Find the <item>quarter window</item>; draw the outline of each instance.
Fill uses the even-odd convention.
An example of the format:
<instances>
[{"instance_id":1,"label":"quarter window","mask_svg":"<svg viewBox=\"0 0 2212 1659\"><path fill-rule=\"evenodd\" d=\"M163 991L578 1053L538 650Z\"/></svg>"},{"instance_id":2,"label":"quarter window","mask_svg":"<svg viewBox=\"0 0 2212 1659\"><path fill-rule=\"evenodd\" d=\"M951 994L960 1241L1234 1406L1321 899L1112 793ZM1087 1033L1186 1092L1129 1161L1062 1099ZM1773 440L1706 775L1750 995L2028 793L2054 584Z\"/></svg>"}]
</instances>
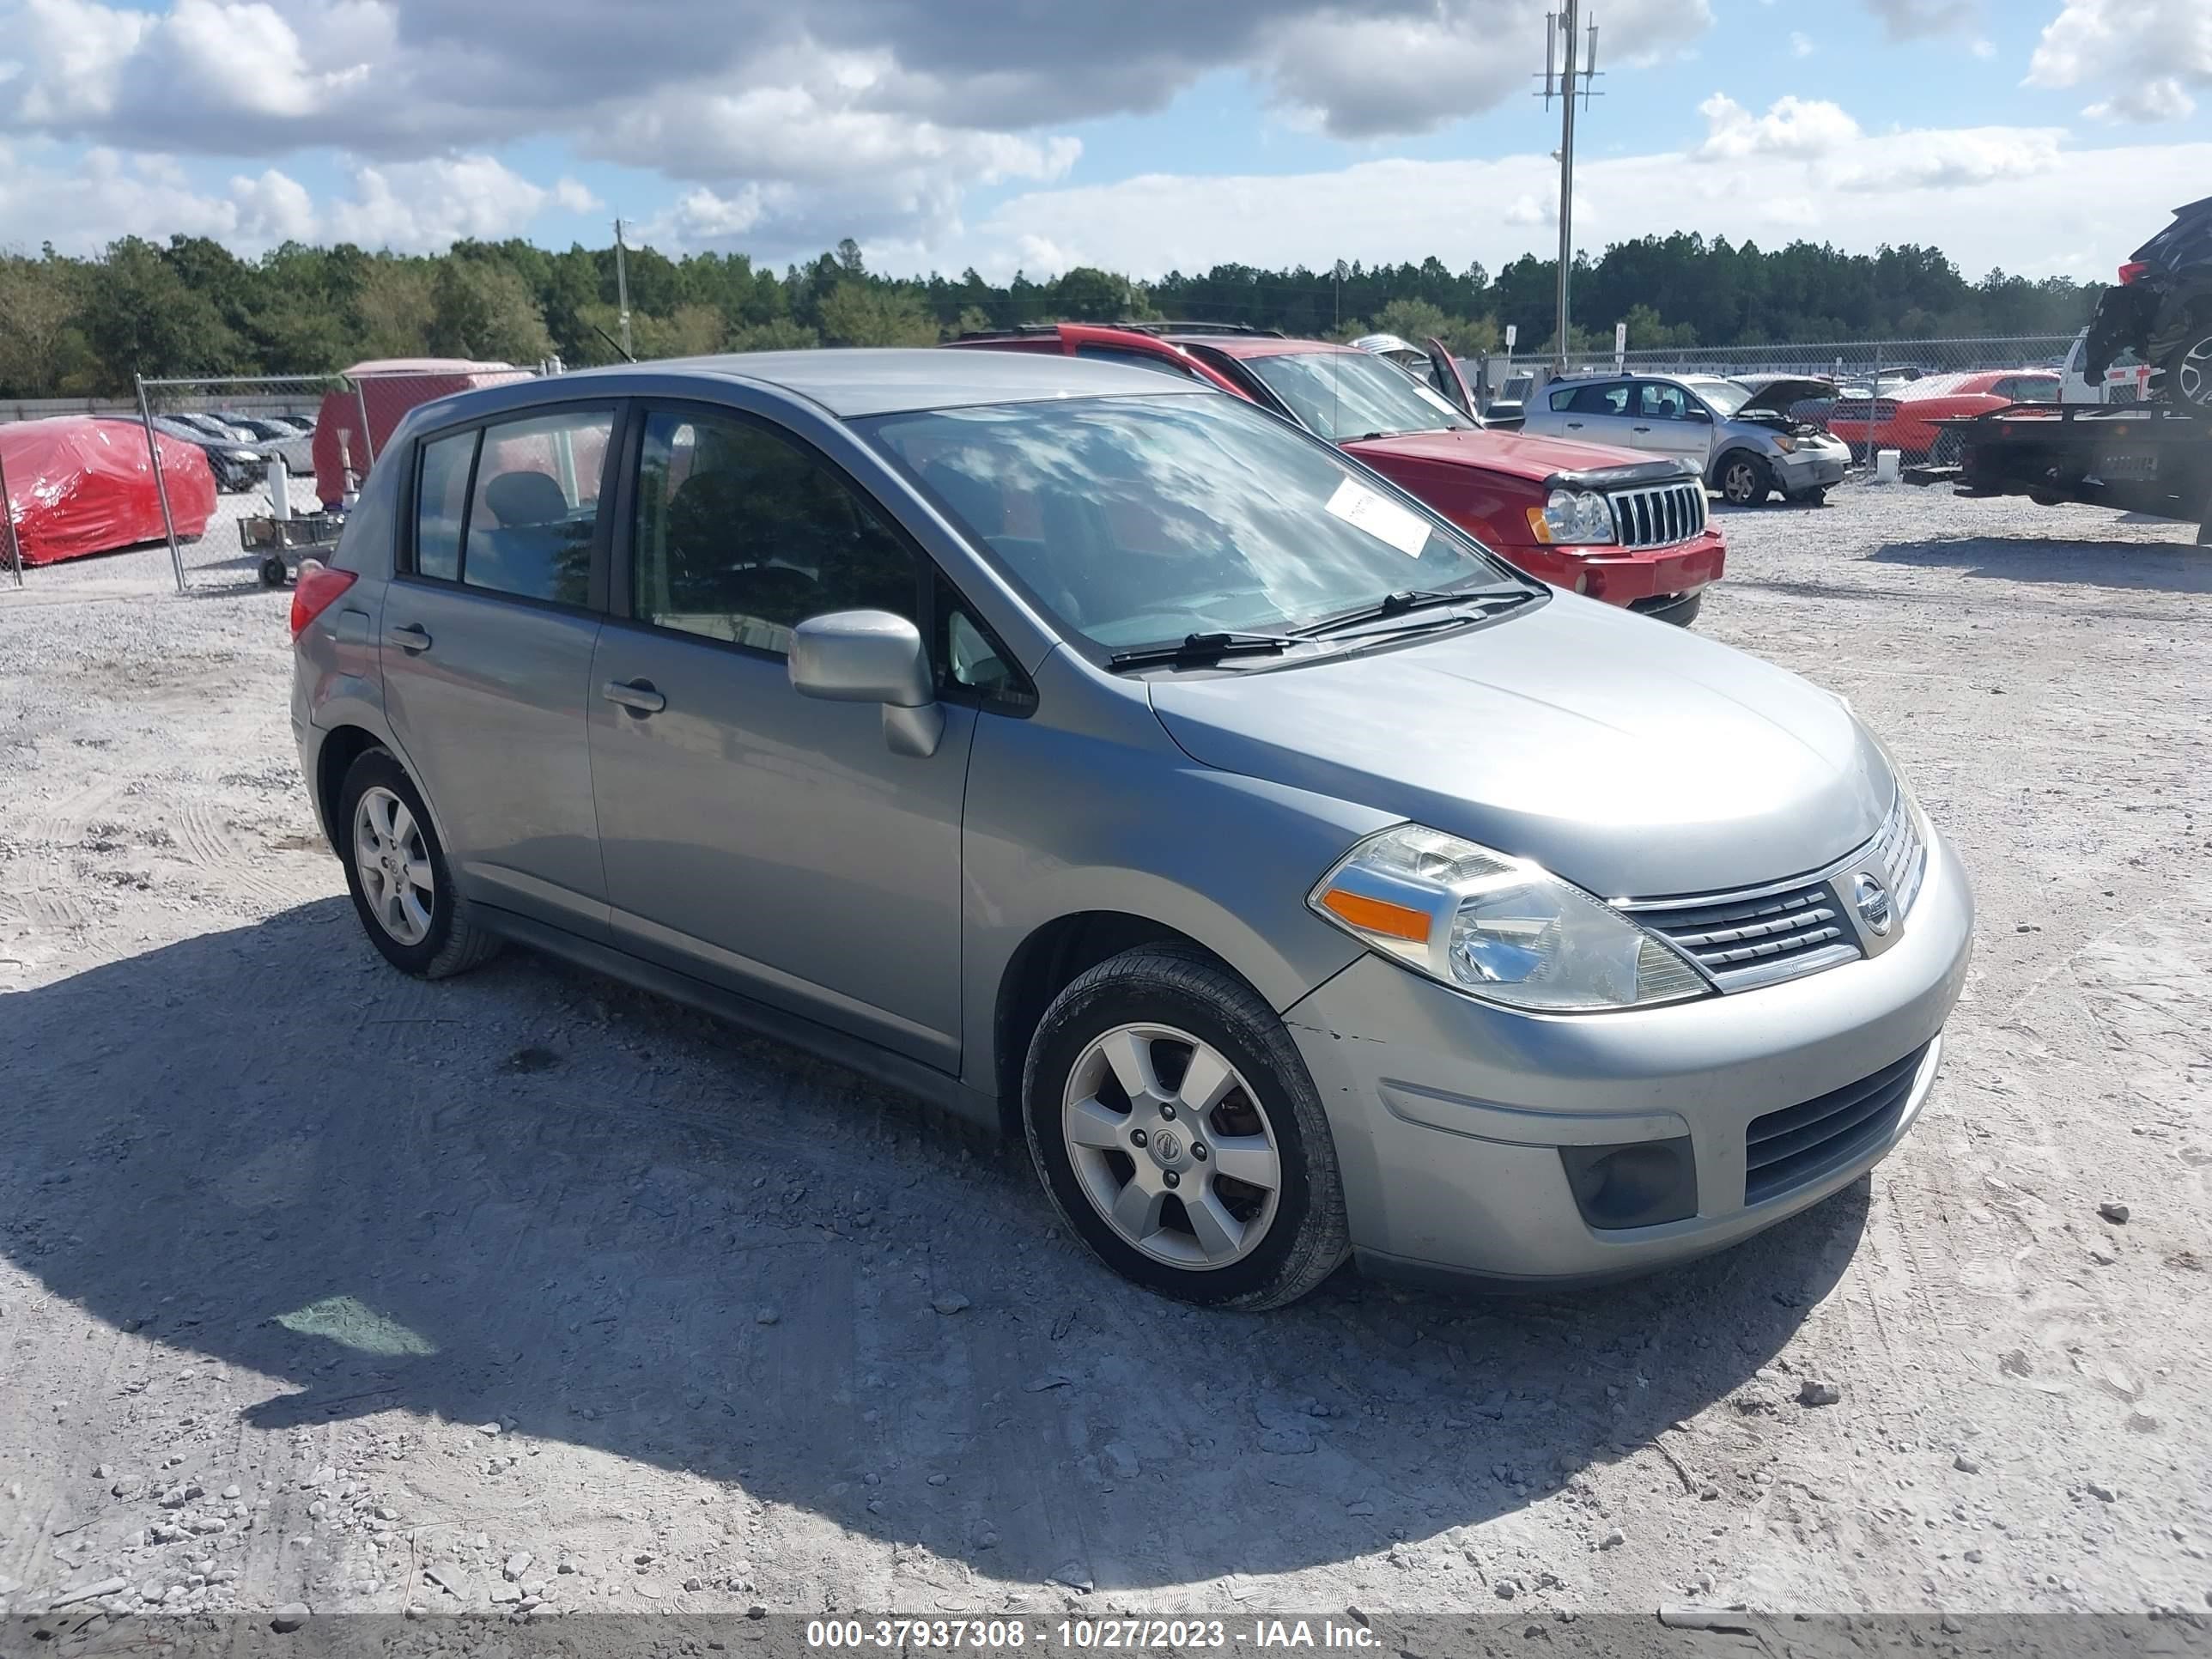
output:
<instances>
[{"instance_id":1,"label":"quarter window","mask_svg":"<svg viewBox=\"0 0 2212 1659\"><path fill-rule=\"evenodd\" d=\"M416 574L447 580L458 580L468 479L476 449L477 434L471 432L427 442L421 450L414 568Z\"/></svg>"},{"instance_id":2,"label":"quarter window","mask_svg":"<svg viewBox=\"0 0 2212 1659\"><path fill-rule=\"evenodd\" d=\"M787 655L794 626L811 617L849 609L882 609L919 623L919 578L915 560L877 510L821 458L756 425L720 417L661 410L648 416L643 441L633 541L632 609L640 621Z\"/></svg>"}]
</instances>

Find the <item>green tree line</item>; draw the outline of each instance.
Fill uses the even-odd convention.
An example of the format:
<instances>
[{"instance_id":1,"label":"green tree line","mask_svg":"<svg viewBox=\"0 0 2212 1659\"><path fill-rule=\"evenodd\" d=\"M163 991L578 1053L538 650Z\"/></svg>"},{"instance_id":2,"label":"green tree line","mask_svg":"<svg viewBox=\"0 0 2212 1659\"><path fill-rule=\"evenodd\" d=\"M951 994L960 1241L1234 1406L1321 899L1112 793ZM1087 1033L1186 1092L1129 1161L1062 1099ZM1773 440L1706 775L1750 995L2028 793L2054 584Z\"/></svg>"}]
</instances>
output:
<instances>
[{"instance_id":1,"label":"green tree line","mask_svg":"<svg viewBox=\"0 0 2212 1659\"><path fill-rule=\"evenodd\" d=\"M174 236L164 246L131 236L93 257L0 255L0 397L126 395L135 376L324 374L368 358L434 355L532 363L555 356L574 367L616 361L619 321L614 249L548 250L523 240L460 242L433 257L289 244L248 260L204 238ZM1493 275L1477 264L1455 272L1440 261L1274 270L1232 264L1143 283L1094 267L994 284L975 271L903 279L870 271L853 241L777 273L740 253L664 254L649 247L626 251L633 354L641 358L820 345L928 344L964 332L1045 321L1161 318L1240 324L1344 339L1376 328L1416 338L1437 335L1464 355L1496 349L1511 324L1522 352L1543 352L1553 331L1555 263L1524 255ZM1574 348L1608 345L1614 322L1627 323L1632 348L2069 332L2085 322L2098 289L2057 278L2033 281L1996 271L1971 282L1938 250L1910 245L1860 255L1802 241L1775 250L1683 233L1620 243L1576 261Z\"/></svg>"}]
</instances>

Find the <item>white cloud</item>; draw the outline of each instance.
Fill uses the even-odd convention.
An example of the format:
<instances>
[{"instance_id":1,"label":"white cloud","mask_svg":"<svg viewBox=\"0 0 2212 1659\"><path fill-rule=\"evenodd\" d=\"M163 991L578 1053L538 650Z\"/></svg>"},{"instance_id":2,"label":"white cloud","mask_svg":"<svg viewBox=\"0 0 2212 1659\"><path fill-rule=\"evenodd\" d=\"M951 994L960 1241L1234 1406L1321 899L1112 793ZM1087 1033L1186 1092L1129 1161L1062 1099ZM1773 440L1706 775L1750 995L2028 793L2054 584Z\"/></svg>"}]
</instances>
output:
<instances>
[{"instance_id":1,"label":"white cloud","mask_svg":"<svg viewBox=\"0 0 2212 1659\"><path fill-rule=\"evenodd\" d=\"M1979 8L1974 0L1865 0L1866 7L1881 20L1889 39L1900 41L1942 33L1963 27L1975 20ZM2007 0L2007 3L2018 4L2021 0Z\"/></svg>"},{"instance_id":2,"label":"white cloud","mask_svg":"<svg viewBox=\"0 0 2212 1659\"><path fill-rule=\"evenodd\" d=\"M2031 62L2026 84L2054 90L2101 84L2110 91L2084 112L2094 118L2148 123L2185 119L2197 107L2191 91L2212 89L2212 7L2202 0L2066 0L2058 16L2045 27Z\"/></svg>"},{"instance_id":3,"label":"white cloud","mask_svg":"<svg viewBox=\"0 0 2212 1659\"><path fill-rule=\"evenodd\" d=\"M1805 100L1790 94L1777 100L1764 115L1755 116L1723 94L1715 93L1698 106L1707 120L1707 136L1692 154L1698 161L1733 161L1761 155L1804 159L1826 155L1857 141L1861 135L1858 124L1838 105L1826 100Z\"/></svg>"},{"instance_id":4,"label":"white cloud","mask_svg":"<svg viewBox=\"0 0 2212 1659\"><path fill-rule=\"evenodd\" d=\"M65 252L88 253L125 234L162 240L173 234L207 235L250 254L285 241L352 241L370 248L441 250L458 238L501 239L522 233L548 207L588 211L599 204L580 183L566 178L546 188L522 178L490 156L466 156L356 167L349 195L319 204L300 181L276 168L232 176L225 187L195 186L186 168L173 156L95 147L70 162L0 146L0 246L33 246L49 239Z\"/></svg>"},{"instance_id":5,"label":"white cloud","mask_svg":"<svg viewBox=\"0 0 2212 1659\"><path fill-rule=\"evenodd\" d=\"M1814 44L1811 39L1801 31L1792 31L1789 37L1790 47L1793 57L1801 59L1810 57L1815 50Z\"/></svg>"},{"instance_id":6,"label":"white cloud","mask_svg":"<svg viewBox=\"0 0 2212 1659\"><path fill-rule=\"evenodd\" d=\"M1584 159L1577 168L1576 222L1580 246L1688 230L1772 246L1802 237L1858 250L1913 241L1942 248L1972 275L1998 265L2014 272L2100 279L2180 201L2202 194L2212 170L2212 143L2075 151L2044 130L1934 130L1855 137L1813 156L1747 149L1687 166L1682 154ZM1011 273L1017 246L1079 247L1086 259L1142 278L1227 262L1324 270L1336 258L1393 262L1435 255L1455 269L1477 259L1493 270L1527 252L1549 257L1558 171L1547 155L1528 154L1488 161L1376 161L1329 172L1289 176L1152 175L1110 185L1031 191L1006 200L967 235L937 251L946 269L970 262L994 276ZM2067 202L2065 236L2051 235L2052 202ZM1024 259L1034 276L1050 270Z\"/></svg>"}]
</instances>

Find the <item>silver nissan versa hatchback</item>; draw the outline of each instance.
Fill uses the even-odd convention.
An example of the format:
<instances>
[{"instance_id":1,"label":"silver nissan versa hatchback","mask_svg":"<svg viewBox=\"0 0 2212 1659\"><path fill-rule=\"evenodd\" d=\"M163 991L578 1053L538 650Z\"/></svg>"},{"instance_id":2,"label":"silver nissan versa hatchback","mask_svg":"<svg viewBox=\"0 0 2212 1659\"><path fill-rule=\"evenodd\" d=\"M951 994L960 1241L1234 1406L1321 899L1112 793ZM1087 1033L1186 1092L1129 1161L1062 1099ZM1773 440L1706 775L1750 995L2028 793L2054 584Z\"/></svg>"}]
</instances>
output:
<instances>
[{"instance_id":1,"label":"silver nissan versa hatchback","mask_svg":"<svg viewBox=\"0 0 2212 1659\"><path fill-rule=\"evenodd\" d=\"M1056 356L928 351L816 351L626 367L477 391L416 410L380 455L328 568L303 568L294 598L295 726L305 776L370 940L399 969L434 979L518 941L717 1012L1026 1138L1044 1187L1076 1234L1130 1279L1195 1302L1256 1309L1307 1292L1348 1256L1401 1275L1558 1284L1645 1270L1739 1241L1847 1185L1901 1141L1924 1108L1969 955L1968 880L1879 742L1838 696L1705 638L1536 584L1346 455L1249 404L1144 368Z\"/></svg>"}]
</instances>

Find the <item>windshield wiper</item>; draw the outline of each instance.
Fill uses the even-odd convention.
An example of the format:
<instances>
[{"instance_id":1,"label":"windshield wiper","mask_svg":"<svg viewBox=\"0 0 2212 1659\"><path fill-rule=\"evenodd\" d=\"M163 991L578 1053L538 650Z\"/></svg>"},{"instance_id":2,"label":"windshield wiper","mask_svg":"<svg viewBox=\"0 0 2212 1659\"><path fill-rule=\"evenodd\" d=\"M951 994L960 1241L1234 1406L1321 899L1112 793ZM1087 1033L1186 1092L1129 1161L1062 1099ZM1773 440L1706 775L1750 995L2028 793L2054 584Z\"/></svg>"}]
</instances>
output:
<instances>
[{"instance_id":1,"label":"windshield wiper","mask_svg":"<svg viewBox=\"0 0 2212 1659\"><path fill-rule=\"evenodd\" d=\"M1526 592L1516 586L1481 586L1455 590L1407 589L1391 592L1375 603L1326 617L1297 631L1303 637L1310 637L1372 621L1385 619L1420 609L1511 597Z\"/></svg>"},{"instance_id":2,"label":"windshield wiper","mask_svg":"<svg viewBox=\"0 0 2212 1659\"><path fill-rule=\"evenodd\" d=\"M1304 642L1299 637L1280 635L1224 631L1189 633L1179 643L1124 650L1109 654L1107 666L1114 668L1158 664L1203 664L1227 655L1279 652Z\"/></svg>"}]
</instances>

